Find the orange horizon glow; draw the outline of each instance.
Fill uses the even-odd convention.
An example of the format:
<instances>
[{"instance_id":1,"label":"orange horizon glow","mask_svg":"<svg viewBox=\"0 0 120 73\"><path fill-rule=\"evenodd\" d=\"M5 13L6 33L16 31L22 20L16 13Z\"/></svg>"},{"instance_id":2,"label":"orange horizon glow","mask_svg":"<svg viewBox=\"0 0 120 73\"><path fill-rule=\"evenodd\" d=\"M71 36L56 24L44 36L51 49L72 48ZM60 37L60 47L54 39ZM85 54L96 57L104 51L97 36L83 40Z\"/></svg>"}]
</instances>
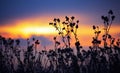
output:
<instances>
[{"instance_id":1,"label":"orange horizon glow","mask_svg":"<svg viewBox=\"0 0 120 73\"><path fill-rule=\"evenodd\" d=\"M22 20L17 20L12 23L6 24L5 26L1 26L0 29L0 35L1 35L8 38L8 37L15 38L24 38L24 39L32 37L33 35L40 36L44 36L52 40L52 39L48 37L54 36L53 37L57 35L57 32L55 28L49 25L49 22L52 21L53 18L49 19L51 17L45 17L41 18L37 17L38 18L30 18ZM91 45L92 37L94 37L94 31L92 29L92 25L86 24L80 24L79 22L79 27L77 33L82 45L88 46L90 43ZM112 28L110 30L110 34L115 35L119 33L120 31L119 27L117 26L112 25ZM103 28L103 26L100 26L100 30L102 31L101 36L104 33ZM74 42L75 40L72 41ZM101 25L103 25L102 23ZM75 43L71 43L73 44Z\"/></svg>"},{"instance_id":2,"label":"orange horizon glow","mask_svg":"<svg viewBox=\"0 0 120 73\"><path fill-rule=\"evenodd\" d=\"M54 18L53 17L49 17L46 15L42 15L44 16L35 16L27 18L24 18L20 20L17 20L17 19L10 23L8 23L2 26L0 26L0 35L4 36L4 37L19 38L28 38L32 36L33 35L40 35L38 36L43 35L43 36L50 35L57 35L57 32L55 28L49 25L49 22L53 21ZM61 16L55 15L53 16L58 17L59 17ZM85 17L82 16L82 17L85 21ZM64 16L63 18L61 18L59 19L64 20ZM85 32L81 34L83 34L89 31L84 31ZM78 16L77 14L76 16ZM83 29L81 30L83 31Z\"/></svg>"}]
</instances>

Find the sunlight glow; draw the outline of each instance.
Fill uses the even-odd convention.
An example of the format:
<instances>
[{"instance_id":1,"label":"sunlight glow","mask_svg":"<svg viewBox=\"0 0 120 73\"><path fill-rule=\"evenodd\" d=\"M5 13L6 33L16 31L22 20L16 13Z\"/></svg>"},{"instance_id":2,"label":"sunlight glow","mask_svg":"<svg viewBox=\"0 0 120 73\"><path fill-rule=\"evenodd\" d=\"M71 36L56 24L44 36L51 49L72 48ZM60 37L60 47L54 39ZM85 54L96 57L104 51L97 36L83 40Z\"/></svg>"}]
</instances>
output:
<instances>
[{"instance_id":1,"label":"sunlight glow","mask_svg":"<svg viewBox=\"0 0 120 73\"><path fill-rule=\"evenodd\" d=\"M42 17L29 18L20 20L16 20L11 23L9 23L3 26L0 26L0 35L4 36L4 37L19 38L29 38L33 36L33 35L40 36L48 36L46 37L51 36L57 36L57 32L58 33L54 27L49 25L49 22L51 22L53 18L49 19L51 18L49 17L44 16ZM87 24L83 24L79 23L79 27L77 33L81 41L86 42L88 41L85 41L87 37L87 40L91 40L94 35L94 32L92 28L92 25ZM110 30L110 34L118 34L118 33L120 30L118 26L113 26L112 24L112 28ZM100 29L102 33L101 32L101 36L104 32L103 28L103 24L101 24Z\"/></svg>"},{"instance_id":2,"label":"sunlight glow","mask_svg":"<svg viewBox=\"0 0 120 73\"><path fill-rule=\"evenodd\" d=\"M41 35L45 35L43 36L50 35L55 35L57 32L54 30L56 29L51 26L49 26L49 23L44 21L45 22L40 22L39 18L36 19L28 19L20 21L16 21L13 23L6 24L6 26L1 26L0 29L0 35L3 35L4 37L19 38L29 38L33 35L39 35L37 36Z\"/></svg>"},{"instance_id":3,"label":"sunlight glow","mask_svg":"<svg viewBox=\"0 0 120 73\"><path fill-rule=\"evenodd\" d=\"M14 36L12 37L15 38L22 36L20 37L24 38L27 38L32 36L33 35L52 35L56 34L55 29L50 27L46 27L36 26L29 26L31 25L25 26L20 26L22 25L18 26L6 27L1 28L0 31L1 29L0 33L4 32L3 31L8 33ZM18 35L20 36L15 36ZM3 35L4 35L4 34L3 33Z\"/></svg>"},{"instance_id":4,"label":"sunlight glow","mask_svg":"<svg viewBox=\"0 0 120 73\"><path fill-rule=\"evenodd\" d=\"M22 30L23 33L26 34L45 34L46 35L51 34L55 34L55 30L52 29L54 28L46 27L36 27L32 26L34 27L30 26L32 27L24 27Z\"/></svg>"}]
</instances>

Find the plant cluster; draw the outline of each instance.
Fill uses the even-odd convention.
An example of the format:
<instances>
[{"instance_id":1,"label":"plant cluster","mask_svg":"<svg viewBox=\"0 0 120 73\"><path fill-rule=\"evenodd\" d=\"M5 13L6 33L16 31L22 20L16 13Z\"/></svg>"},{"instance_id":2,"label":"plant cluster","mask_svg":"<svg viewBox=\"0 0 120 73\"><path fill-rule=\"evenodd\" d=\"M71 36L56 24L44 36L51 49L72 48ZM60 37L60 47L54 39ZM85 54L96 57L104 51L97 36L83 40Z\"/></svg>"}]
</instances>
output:
<instances>
[{"instance_id":1,"label":"plant cluster","mask_svg":"<svg viewBox=\"0 0 120 73\"><path fill-rule=\"evenodd\" d=\"M89 49L88 50L84 50L80 44L77 34L78 25L79 21L75 21L75 17L65 17L65 21L61 22L59 18L54 18L53 22L49 24L56 28L57 32L58 30L58 35L60 35L62 40L62 42L59 42L56 37L53 38L55 45L54 49L50 50L45 50L47 49L38 52L37 49L39 44L40 44L39 40L33 38L31 42L30 39L27 39L27 46L26 50L23 50L20 45L21 43L22 42L18 39L4 38L5 37L0 36L0 73L120 73L120 39L117 39L117 40L110 35L109 31L112 23L115 17L111 9L108 13L108 16L102 16L102 20L104 21L104 28L105 32L103 36L103 40L99 40L99 36L101 32L99 29L99 26L97 26L93 25L93 28L95 36L93 37L92 42L93 45L89 47ZM77 53L76 51L75 53L71 47L71 38L72 38L71 34L73 34L76 41L75 42L75 46ZM104 46L102 47L100 47L100 45L102 41L104 42ZM63 48L57 46L61 45L61 43L65 44ZM111 43L108 45L109 41Z\"/></svg>"}]
</instances>

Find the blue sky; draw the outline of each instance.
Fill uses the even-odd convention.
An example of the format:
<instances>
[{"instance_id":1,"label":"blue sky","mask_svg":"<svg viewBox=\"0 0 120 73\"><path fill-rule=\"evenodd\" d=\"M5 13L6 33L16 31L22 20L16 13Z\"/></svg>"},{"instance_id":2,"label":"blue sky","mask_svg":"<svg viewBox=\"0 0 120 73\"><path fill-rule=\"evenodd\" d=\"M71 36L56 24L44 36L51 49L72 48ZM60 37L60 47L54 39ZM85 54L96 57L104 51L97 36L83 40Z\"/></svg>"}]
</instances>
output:
<instances>
[{"instance_id":1,"label":"blue sky","mask_svg":"<svg viewBox=\"0 0 120 73\"><path fill-rule=\"evenodd\" d=\"M75 14L81 14L88 15L90 17L94 20L97 18L100 18L101 15L106 13L109 9L111 9L115 12L116 16L118 16L116 21L114 22L119 23L120 19L120 0L0 0L0 24L1 22L4 26L4 23L12 21L16 19L18 19L27 17L36 15L40 14L38 15L53 14L66 14L66 15L70 13Z\"/></svg>"}]
</instances>

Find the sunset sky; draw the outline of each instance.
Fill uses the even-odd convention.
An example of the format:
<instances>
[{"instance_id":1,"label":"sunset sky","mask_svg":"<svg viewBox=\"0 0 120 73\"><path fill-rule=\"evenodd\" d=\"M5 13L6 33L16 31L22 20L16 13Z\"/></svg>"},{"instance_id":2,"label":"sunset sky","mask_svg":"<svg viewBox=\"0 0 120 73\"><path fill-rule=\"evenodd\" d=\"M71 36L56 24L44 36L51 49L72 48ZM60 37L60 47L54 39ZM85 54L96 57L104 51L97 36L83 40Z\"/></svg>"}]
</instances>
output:
<instances>
[{"instance_id":1,"label":"sunset sky","mask_svg":"<svg viewBox=\"0 0 120 73\"><path fill-rule=\"evenodd\" d=\"M113 36L114 37L118 38L120 35L120 0L0 0L0 35L1 35L8 38L8 37L15 38L15 39L18 38L23 40L24 39L29 38L34 36L34 37L39 39L41 43L41 45L48 46L52 45L53 43L53 39L52 39L57 33L53 27L51 26L49 26L49 22L52 22L54 18L59 18L62 20L66 19L63 17L67 16L72 17L70 16L75 16L76 20L77 20L81 21L79 23L78 36L80 40L82 45L87 46L90 44L94 35L94 31L92 30L92 26L95 25L101 26L100 27L100 28L103 34L103 21L101 20L101 16L103 15L107 15L107 13L110 9L113 10L114 13L116 17L111 29L110 32ZM101 40L101 37L100 38Z\"/></svg>"}]
</instances>

